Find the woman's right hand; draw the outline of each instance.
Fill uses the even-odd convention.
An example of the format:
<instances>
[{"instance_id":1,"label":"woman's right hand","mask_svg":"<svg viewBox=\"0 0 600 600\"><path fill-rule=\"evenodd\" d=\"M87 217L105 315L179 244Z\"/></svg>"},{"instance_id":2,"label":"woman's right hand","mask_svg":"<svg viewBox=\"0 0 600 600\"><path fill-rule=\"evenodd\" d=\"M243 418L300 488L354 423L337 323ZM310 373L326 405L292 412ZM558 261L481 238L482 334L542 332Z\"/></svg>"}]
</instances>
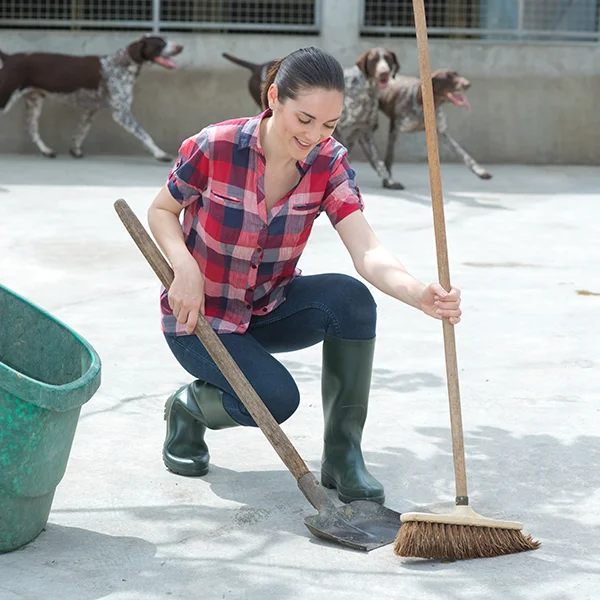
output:
<instances>
[{"instance_id":1,"label":"woman's right hand","mask_svg":"<svg viewBox=\"0 0 600 600\"><path fill-rule=\"evenodd\" d=\"M186 326L186 331L188 335L193 334L197 321L199 313L204 314L204 281L198 265L190 254L190 260L179 266L174 269L174 279L168 293L168 298L169 304L178 323Z\"/></svg>"}]
</instances>

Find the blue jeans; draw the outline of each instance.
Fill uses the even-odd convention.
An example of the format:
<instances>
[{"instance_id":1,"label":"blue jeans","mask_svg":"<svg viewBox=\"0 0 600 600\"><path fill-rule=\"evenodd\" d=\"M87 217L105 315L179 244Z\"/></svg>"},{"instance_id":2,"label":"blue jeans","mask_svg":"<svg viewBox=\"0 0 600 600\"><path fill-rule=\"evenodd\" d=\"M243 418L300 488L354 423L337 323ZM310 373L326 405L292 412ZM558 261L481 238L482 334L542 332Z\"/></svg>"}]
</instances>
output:
<instances>
[{"instance_id":1,"label":"blue jeans","mask_svg":"<svg viewBox=\"0 0 600 600\"><path fill-rule=\"evenodd\" d=\"M300 394L297 386L289 371L271 354L293 351L308 347L323 341L325 334L344 339L363 340L375 338L376 325L376 304L368 288L355 278L339 273L297 277L287 285L285 302L266 316L253 316L245 334L219 334L220 339L278 423L282 423L294 413L299 404ZM223 390L223 406L233 419L242 425L257 426L196 335L165 335L168 345L181 366L197 379L214 385Z\"/></svg>"}]
</instances>

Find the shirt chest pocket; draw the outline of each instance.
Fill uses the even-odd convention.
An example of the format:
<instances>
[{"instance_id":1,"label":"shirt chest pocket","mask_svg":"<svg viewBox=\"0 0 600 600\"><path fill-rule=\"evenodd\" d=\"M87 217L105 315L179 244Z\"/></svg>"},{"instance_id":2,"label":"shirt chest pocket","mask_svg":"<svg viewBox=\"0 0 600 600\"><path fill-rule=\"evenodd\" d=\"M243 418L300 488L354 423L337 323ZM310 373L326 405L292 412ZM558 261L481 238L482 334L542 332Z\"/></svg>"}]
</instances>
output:
<instances>
[{"instance_id":1,"label":"shirt chest pocket","mask_svg":"<svg viewBox=\"0 0 600 600\"><path fill-rule=\"evenodd\" d=\"M311 228L314 220L320 213L322 209L322 204L320 199L316 201L308 199L301 199L293 203L289 208L287 218L288 222L286 228L288 233L297 235L302 233L306 230Z\"/></svg>"},{"instance_id":2,"label":"shirt chest pocket","mask_svg":"<svg viewBox=\"0 0 600 600\"><path fill-rule=\"evenodd\" d=\"M219 241L230 244L238 242L241 234L244 229L245 208L244 203L243 190L233 189L226 185L213 182L205 193L204 204L207 224L212 236Z\"/></svg>"},{"instance_id":3,"label":"shirt chest pocket","mask_svg":"<svg viewBox=\"0 0 600 600\"><path fill-rule=\"evenodd\" d=\"M243 209L244 201L244 190L231 187L226 184L213 181L208 190L209 199L217 204Z\"/></svg>"},{"instance_id":4,"label":"shirt chest pocket","mask_svg":"<svg viewBox=\"0 0 600 600\"><path fill-rule=\"evenodd\" d=\"M321 206L321 201L311 202L297 204L291 207L291 212L308 214L314 212L318 212Z\"/></svg>"}]
</instances>

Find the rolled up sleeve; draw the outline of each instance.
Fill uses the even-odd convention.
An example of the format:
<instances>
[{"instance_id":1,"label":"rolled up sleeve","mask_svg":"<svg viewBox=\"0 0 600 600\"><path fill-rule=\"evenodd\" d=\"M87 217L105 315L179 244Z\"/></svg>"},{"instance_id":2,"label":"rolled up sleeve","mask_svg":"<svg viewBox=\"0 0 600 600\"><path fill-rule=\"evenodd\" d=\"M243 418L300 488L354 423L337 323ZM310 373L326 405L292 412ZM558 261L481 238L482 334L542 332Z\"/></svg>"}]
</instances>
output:
<instances>
[{"instance_id":1,"label":"rolled up sleeve","mask_svg":"<svg viewBox=\"0 0 600 600\"><path fill-rule=\"evenodd\" d=\"M175 200L185 207L201 199L202 192L206 189L209 176L209 159L208 155L209 145L209 129L204 129L200 133L185 140L180 147L177 160L170 172L167 183L168 189Z\"/></svg>"},{"instance_id":2,"label":"rolled up sleeve","mask_svg":"<svg viewBox=\"0 0 600 600\"><path fill-rule=\"evenodd\" d=\"M355 181L355 171L350 167L345 154L337 158L331 172L330 178L326 187L325 193L322 205L331 222L334 227L344 218L358 210L364 211L364 202Z\"/></svg>"}]
</instances>

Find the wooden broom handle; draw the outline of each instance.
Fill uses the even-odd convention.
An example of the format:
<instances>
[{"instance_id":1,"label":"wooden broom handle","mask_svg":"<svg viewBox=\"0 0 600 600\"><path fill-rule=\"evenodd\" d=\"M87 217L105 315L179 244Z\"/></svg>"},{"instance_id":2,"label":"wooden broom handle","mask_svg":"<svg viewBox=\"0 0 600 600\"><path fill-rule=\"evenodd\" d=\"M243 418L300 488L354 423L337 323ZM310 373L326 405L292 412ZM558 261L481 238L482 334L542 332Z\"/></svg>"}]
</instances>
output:
<instances>
[{"instance_id":1,"label":"wooden broom handle","mask_svg":"<svg viewBox=\"0 0 600 600\"><path fill-rule=\"evenodd\" d=\"M307 466L243 373L203 315L199 314L195 332L216 364L284 463L298 482L303 476L307 476L310 480L314 479ZM115 209L123 224L146 259L159 278L164 287L168 290L174 278L173 270L125 200L119 198L114 205Z\"/></svg>"},{"instance_id":2,"label":"wooden broom handle","mask_svg":"<svg viewBox=\"0 0 600 600\"><path fill-rule=\"evenodd\" d=\"M413 0L413 6L416 31L420 75L430 179L439 282L447 291L451 290L444 212L436 120L429 54L427 30L424 0ZM442 318L449 402L456 487L457 504L468 504L468 500L464 446L456 348L454 327L447 318Z\"/></svg>"}]
</instances>

